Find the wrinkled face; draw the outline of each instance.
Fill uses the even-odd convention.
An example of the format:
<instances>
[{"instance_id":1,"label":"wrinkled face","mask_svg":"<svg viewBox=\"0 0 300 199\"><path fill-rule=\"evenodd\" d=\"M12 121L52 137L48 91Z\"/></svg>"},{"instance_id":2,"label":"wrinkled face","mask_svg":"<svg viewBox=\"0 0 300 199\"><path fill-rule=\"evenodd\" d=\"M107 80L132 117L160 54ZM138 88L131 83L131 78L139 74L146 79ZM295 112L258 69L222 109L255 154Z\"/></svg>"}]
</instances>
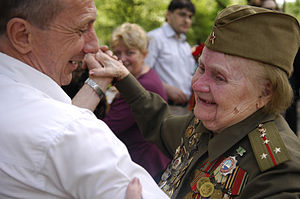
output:
<instances>
[{"instance_id":1,"label":"wrinkled face","mask_svg":"<svg viewBox=\"0 0 300 199\"><path fill-rule=\"evenodd\" d=\"M195 98L196 104L194 110L195 116L202 121L205 127L214 132L217 133L232 125L241 121L249 116L257 110L256 105L262 91L257 85L254 80L250 78L249 71L255 73L255 71L247 70L248 66L243 63L238 61L239 57L230 56L225 54L210 50L205 47L199 61L199 66L192 80L192 87L195 94Z\"/></svg>"},{"instance_id":2,"label":"wrinkled face","mask_svg":"<svg viewBox=\"0 0 300 199\"><path fill-rule=\"evenodd\" d=\"M172 12L170 11L167 12L167 20L168 22L177 34L186 33L191 26L192 24L192 18L193 14L192 12L185 8L181 9L177 9Z\"/></svg>"},{"instance_id":3,"label":"wrinkled face","mask_svg":"<svg viewBox=\"0 0 300 199\"><path fill-rule=\"evenodd\" d=\"M77 68L79 60L81 61L86 53L96 53L99 47L96 34L93 25L97 15L97 11L93 0L64 0L65 8L54 20L50 25L49 29L43 30L33 26L32 43L33 48L30 56L34 66L36 68L49 76L60 85L66 85L70 83L72 78L72 72Z\"/></svg>"},{"instance_id":4,"label":"wrinkled face","mask_svg":"<svg viewBox=\"0 0 300 199\"><path fill-rule=\"evenodd\" d=\"M120 59L127 68L136 78L141 74L143 67L146 54L142 53L139 49L135 48L128 48L121 39L118 44L113 50L114 54Z\"/></svg>"}]
</instances>

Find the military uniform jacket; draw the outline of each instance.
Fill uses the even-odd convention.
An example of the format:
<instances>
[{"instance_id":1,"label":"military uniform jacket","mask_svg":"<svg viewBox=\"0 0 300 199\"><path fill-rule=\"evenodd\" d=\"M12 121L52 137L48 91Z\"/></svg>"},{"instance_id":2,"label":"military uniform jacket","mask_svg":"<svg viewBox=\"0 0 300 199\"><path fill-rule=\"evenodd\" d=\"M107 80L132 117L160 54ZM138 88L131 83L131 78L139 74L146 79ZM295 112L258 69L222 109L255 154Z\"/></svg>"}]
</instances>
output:
<instances>
[{"instance_id":1,"label":"military uniform jacket","mask_svg":"<svg viewBox=\"0 0 300 199\"><path fill-rule=\"evenodd\" d=\"M171 198L244 198L248 199L257 198L276 198L285 199L300 198L300 141L290 129L282 116L271 115L259 110L246 119L222 131L219 135L214 135L202 125L192 113L184 116L172 116L168 109L168 105L156 94L148 92L141 87L131 74L115 85L130 105L139 126L145 138L153 142L167 155L173 159L165 172L159 185Z\"/></svg>"}]
</instances>

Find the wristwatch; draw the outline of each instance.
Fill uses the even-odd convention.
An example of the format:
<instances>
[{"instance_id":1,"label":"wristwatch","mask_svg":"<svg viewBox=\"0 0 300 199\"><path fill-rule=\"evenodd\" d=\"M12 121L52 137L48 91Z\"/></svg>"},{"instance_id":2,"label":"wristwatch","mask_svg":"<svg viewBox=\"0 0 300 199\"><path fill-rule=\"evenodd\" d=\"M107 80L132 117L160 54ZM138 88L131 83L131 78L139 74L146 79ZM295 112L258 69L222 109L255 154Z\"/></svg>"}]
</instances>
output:
<instances>
[{"instance_id":1,"label":"wristwatch","mask_svg":"<svg viewBox=\"0 0 300 199\"><path fill-rule=\"evenodd\" d=\"M85 82L85 84L89 85L97 94L101 100L105 95L103 91L102 91L100 87L95 81L90 78L87 78Z\"/></svg>"}]
</instances>

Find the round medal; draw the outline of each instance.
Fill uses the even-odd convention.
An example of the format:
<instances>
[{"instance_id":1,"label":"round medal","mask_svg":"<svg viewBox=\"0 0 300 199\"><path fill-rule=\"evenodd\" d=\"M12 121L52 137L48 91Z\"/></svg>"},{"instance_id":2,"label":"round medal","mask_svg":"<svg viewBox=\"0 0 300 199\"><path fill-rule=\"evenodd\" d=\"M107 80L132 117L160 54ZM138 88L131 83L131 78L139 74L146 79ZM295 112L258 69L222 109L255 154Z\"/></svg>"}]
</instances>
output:
<instances>
[{"instance_id":1,"label":"round medal","mask_svg":"<svg viewBox=\"0 0 300 199\"><path fill-rule=\"evenodd\" d=\"M214 185L210 182L205 182L200 188L200 195L203 197L208 197L212 195L214 191Z\"/></svg>"},{"instance_id":2,"label":"round medal","mask_svg":"<svg viewBox=\"0 0 300 199\"><path fill-rule=\"evenodd\" d=\"M220 189L216 189L212 195L211 195L210 199L222 199L222 195L223 195L221 190Z\"/></svg>"},{"instance_id":3,"label":"round medal","mask_svg":"<svg viewBox=\"0 0 300 199\"><path fill-rule=\"evenodd\" d=\"M200 189L203 184L207 182L210 182L210 179L207 177L203 177L199 178L199 180L197 181L197 185L196 186L198 191L200 192Z\"/></svg>"}]
</instances>

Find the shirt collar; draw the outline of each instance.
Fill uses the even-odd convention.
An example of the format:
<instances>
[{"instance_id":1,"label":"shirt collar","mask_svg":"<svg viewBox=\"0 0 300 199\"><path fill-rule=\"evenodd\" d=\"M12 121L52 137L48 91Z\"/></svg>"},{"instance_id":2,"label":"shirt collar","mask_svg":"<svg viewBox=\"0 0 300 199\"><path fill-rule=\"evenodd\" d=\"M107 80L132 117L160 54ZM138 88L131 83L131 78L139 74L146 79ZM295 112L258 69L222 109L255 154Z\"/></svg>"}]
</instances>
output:
<instances>
[{"instance_id":1,"label":"shirt collar","mask_svg":"<svg viewBox=\"0 0 300 199\"><path fill-rule=\"evenodd\" d=\"M51 98L66 103L71 104L71 99L56 82L48 76L44 74L30 66L16 59L5 54L0 52L0 74L2 74L17 82L28 85L37 89Z\"/></svg>"},{"instance_id":2,"label":"shirt collar","mask_svg":"<svg viewBox=\"0 0 300 199\"><path fill-rule=\"evenodd\" d=\"M172 27L166 22L165 21L162 27L162 28L164 32L167 37L172 37L177 38L176 33ZM180 41L185 42L186 40L186 35L182 33L180 35L180 39L179 39Z\"/></svg>"},{"instance_id":3,"label":"shirt collar","mask_svg":"<svg viewBox=\"0 0 300 199\"><path fill-rule=\"evenodd\" d=\"M210 161L215 159L221 155L232 147L242 139L246 136L261 123L263 123L274 120L275 119L275 115L271 115L267 113L264 112L262 108L246 119L226 129L211 139L210 140L208 144L208 149L209 159Z\"/></svg>"}]
</instances>

